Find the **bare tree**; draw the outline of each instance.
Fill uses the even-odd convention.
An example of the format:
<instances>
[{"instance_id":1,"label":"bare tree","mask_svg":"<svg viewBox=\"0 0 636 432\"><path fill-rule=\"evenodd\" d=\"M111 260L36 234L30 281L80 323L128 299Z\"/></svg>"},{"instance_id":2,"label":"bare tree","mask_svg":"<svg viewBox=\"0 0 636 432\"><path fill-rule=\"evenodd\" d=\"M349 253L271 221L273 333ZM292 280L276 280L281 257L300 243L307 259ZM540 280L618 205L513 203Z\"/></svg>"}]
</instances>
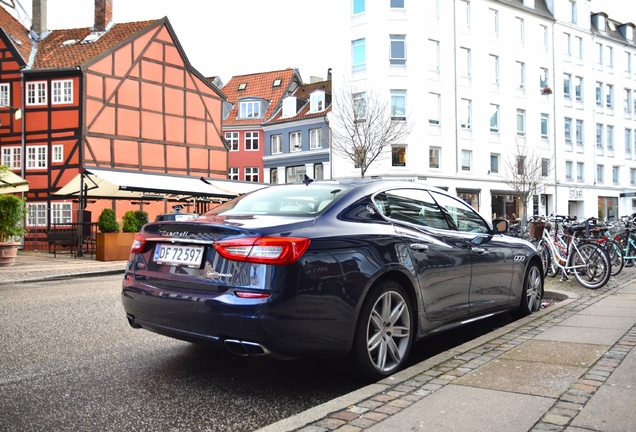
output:
<instances>
[{"instance_id":1,"label":"bare tree","mask_svg":"<svg viewBox=\"0 0 636 432\"><path fill-rule=\"evenodd\" d=\"M545 183L549 177L551 170L551 162L549 158L544 158L540 149L531 147L526 145L522 145L516 142L516 152L508 155L504 162L504 182L514 190L519 196L523 206L521 218L522 226L525 226L532 197L536 194L539 187Z\"/></svg>"},{"instance_id":2,"label":"bare tree","mask_svg":"<svg viewBox=\"0 0 636 432\"><path fill-rule=\"evenodd\" d=\"M347 85L334 96L333 107L329 120L331 131L331 148L334 153L350 160L360 168L360 177L364 178L366 171L377 160L390 155L393 144L403 143L409 134L410 130L403 107L391 103L391 100L372 91L356 91Z\"/></svg>"}]
</instances>

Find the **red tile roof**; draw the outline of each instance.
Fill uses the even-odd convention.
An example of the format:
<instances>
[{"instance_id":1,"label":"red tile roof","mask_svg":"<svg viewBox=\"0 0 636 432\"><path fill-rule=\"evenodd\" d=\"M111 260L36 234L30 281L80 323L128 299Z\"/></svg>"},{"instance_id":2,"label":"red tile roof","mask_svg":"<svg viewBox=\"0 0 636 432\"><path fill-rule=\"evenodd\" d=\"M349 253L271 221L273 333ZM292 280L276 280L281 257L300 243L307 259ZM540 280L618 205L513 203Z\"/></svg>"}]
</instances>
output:
<instances>
[{"instance_id":1,"label":"red tile roof","mask_svg":"<svg viewBox=\"0 0 636 432\"><path fill-rule=\"evenodd\" d=\"M271 120L267 122L268 124L291 121L308 118L324 116L331 111L331 80L302 85L294 93L295 97L300 100L305 100L306 102L294 117L282 117L282 109L277 112ZM326 94L325 103L325 109L322 111L309 113L310 107L310 94L317 90L324 90Z\"/></svg>"},{"instance_id":2,"label":"red tile roof","mask_svg":"<svg viewBox=\"0 0 636 432\"><path fill-rule=\"evenodd\" d=\"M4 32L8 37L10 43L17 49L25 65L28 62L33 46L31 39L29 36L29 31L17 20L0 5L0 30Z\"/></svg>"},{"instance_id":3,"label":"red tile roof","mask_svg":"<svg viewBox=\"0 0 636 432\"><path fill-rule=\"evenodd\" d=\"M54 30L39 42L37 52L32 66L33 70L71 68L80 66L91 59L107 51L150 26L157 25L164 20L150 20L146 21L116 24L95 42L82 44L82 40L91 33L91 29L87 28L60 30ZM64 46L64 42L76 40L76 43Z\"/></svg>"},{"instance_id":4,"label":"red tile roof","mask_svg":"<svg viewBox=\"0 0 636 432\"><path fill-rule=\"evenodd\" d=\"M228 102L234 104L231 112L223 122L223 126L255 125L259 125L271 117L279 105L282 98L287 92L293 82L302 83L301 79L296 69L287 68L283 70L236 76L232 77L228 83L223 87L223 91L227 97ZM261 118L255 119L238 119L238 100L251 97L261 98L270 102L268 109ZM276 79L281 79L281 85L274 87L273 84ZM239 89L240 84L246 84L244 91Z\"/></svg>"}]
</instances>

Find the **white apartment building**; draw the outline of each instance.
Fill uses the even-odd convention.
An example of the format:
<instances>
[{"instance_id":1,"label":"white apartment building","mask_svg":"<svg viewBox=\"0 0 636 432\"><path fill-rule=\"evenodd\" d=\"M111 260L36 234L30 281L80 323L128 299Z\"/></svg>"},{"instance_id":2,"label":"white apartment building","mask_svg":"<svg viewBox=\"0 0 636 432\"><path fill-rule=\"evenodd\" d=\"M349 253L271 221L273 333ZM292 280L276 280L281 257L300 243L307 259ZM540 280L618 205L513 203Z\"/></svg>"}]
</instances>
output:
<instances>
[{"instance_id":1,"label":"white apartment building","mask_svg":"<svg viewBox=\"0 0 636 432\"><path fill-rule=\"evenodd\" d=\"M524 147L541 159L545 182L537 188L529 214L573 214L579 216L618 216L636 212L636 70L636 48L633 24L621 24L601 12L592 14L589 0L347 0L347 9L334 25L347 29L348 42L334 48L333 92L336 99L340 88L353 88L357 92L372 91L404 109L412 130L407 139L370 166L366 175L407 180L420 179L453 192L470 202L485 218L522 213L518 197L504 179L509 165ZM331 174L334 178L359 177L359 171L350 160L333 157Z\"/></svg>"}]
</instances>

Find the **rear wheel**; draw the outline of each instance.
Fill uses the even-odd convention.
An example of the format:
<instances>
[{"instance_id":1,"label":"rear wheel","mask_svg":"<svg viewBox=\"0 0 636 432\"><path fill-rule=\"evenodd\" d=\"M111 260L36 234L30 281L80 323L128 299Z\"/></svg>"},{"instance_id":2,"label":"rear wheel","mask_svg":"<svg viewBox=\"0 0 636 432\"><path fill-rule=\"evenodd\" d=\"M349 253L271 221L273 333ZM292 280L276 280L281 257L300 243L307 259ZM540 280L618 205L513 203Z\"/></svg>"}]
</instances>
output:
<instances>
[{"instance_id":1,"label":"rear wheel","mask_svg":"<svg viewBox=\"0 0 636 432\"><path fill-rule=\"evenodd\" d=\"M569 267L574 267L570 270L574 275L577 281L583 286L590 289L598 289L605 285L609 279L611 274L611 265L608 253L604 248L595 243L588 242L588 243L577 244L578 252L574 247L571 251L569 259Z\"/></svg>"},{"instance_id":2,"label":"rear wheel","mask_svg":"<svg viewBox=\"0 0 636 432\"><path fill-rule=\"evenodd\" d=\"M540 256L543 268L544 274L546 276L554 277L557 273L557 268L553 261L552 253L551 253L548 245L545 240L541 240L537 246L537 250Z\"/></svg>"},{"instance_id":3,"label":"rear wheel","mask_svg":"<svg viewBox=\"0 0 636 432\"><path fill-rule=\"evenodd\" d=\"M414 316L410 300L404 288L396 282L386 281L377 286L369 295L362 308L356 330L353 347L349 357L349 364L354 372L365 379L379 380L399 370L404 364L411 349L413 338Z\"/></svg>"}]
</instances>

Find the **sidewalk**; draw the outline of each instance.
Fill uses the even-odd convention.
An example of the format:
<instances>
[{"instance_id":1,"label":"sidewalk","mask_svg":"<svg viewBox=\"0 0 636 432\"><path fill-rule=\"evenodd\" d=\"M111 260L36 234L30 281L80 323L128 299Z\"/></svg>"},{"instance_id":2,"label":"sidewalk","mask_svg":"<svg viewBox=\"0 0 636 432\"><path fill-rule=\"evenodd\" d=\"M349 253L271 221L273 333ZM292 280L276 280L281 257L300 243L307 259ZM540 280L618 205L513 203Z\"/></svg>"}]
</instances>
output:
<instances>
[{"instance_id":1,"label":"sidewalk","mask_svg":"<svg viewBox=\"0 0 636 432\"><path fill-rule=\"evenodd\" d=\"M261 432L301 431L305 432L410 431L533 431L602 432L633 431L636 423L636 303L636 267L625 269L600 290L586 290L575 281L561 282L556 278L546 279L546 298L557 299L556 303L537 313L433 357L383 380L263 428ZM56 258L46 252L19 251L15 266L0 268L0 285L109 274L123 274L127 261L99 262L90 257L73 258L68 255L60 255Z\"/></svg>"},{"instance_id":2,"label":"sidewalk","mask_svg":"<svg viewBox=\"0 0 636 432\"><path fill-rule=\"evenodd\" d=\"M19 250L15 265L7 267L0 267L0 285L29 282L33 282L58 279L64 279L72 277L84 277L111 274L123 274L126 266L126 261L115 261L105 262L97 261L94 255L74 258L67 253L62 254L58 253L56 257L46 251L25 251Z\"/></svg>"},{"instance_id":3,"label":"sidewalk","mask_svg":"<svg viewBox=\"0 0 636 432\"><path fill-rule=\"evenodd\" d=\"M260 432L300 431L304 432L411 431L468 431L472 432L555 431L579 432L600 431L607 432L635 430L636 420L636 296L636 269L627 267L604 287L595 291L583 288L575 281L564 282L549 278L546 282L546 298L562 298L558 303L530 316L436 356L388 378L261 429Z\"/></svg>"}]
</instances>

